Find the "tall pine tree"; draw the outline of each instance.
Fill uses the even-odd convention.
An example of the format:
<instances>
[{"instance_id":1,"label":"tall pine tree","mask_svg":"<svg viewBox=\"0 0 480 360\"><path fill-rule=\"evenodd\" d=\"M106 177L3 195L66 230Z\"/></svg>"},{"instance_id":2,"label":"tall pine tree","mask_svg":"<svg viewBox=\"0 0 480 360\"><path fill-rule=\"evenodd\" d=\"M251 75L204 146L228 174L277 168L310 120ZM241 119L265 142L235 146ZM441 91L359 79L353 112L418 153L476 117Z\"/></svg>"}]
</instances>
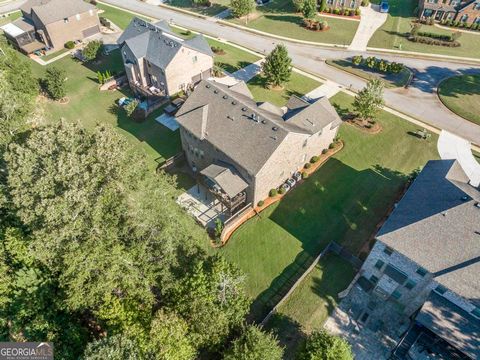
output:
<instances>
[{"instance_id":1,"label":"tall pine tree","mask_svg":"<svg viewBox=\"0 0 480 360\"><path fill-rule=\"evenodd\" d=\"M279 43L274 49L266 58L262 66L262 70L267 82L267 84L273 87L280 87L290 80L292 69L291 63L292 61L288 54L287 48L283 45Z\"/></svg>"}]
</instances>

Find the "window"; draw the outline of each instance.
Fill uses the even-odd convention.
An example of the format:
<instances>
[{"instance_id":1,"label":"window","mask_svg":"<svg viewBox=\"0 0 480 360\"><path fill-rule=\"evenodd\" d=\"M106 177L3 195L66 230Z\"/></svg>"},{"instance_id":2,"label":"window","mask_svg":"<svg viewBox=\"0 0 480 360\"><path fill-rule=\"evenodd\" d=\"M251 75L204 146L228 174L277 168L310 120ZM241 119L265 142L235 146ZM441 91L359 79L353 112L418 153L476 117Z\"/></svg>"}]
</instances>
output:
<instances>
[{"instance_id":1,"label":"window","mask_svg":"<svg viewBox=\"0 0 480 360\"><path fill-rule=\"evenodd\" d=\"M374 275L373 274L370 278L370 280L373 284L377 284L379 280L379 278Z\"/></svg>"},{"instance_id":2,"label":"window","mask_svg":"<svg viewBox=\"0 0 480 360\"><path fill-rule=\"evenodd\" d=\"M69 21L69 19L68 18L64 18L64 23L68 23Z\"/></svg>"},{"instance_id":3,"label":"window","mask_svg":"<svg viewBox=\"0 0 480 360\"><path fill-rule=\"evenodd\" d=\"M393 254L394 250L391 248L387 246L385 247L383 252L389 256L391 256Z\"/></svg>"},{"instance_id":4,"label":"window","mask_svg":"<svg viewBox=\"0 0 480 360\"><path fill-rule=\"evenodd\" d=\"M480 308L476 307L477 308L473 309L471 313L475 316L479 318L480 318Z\"/></svg>"},{"instance_id":5,"label":"window","mask_svg":"<svg viewBox=\"0 0 480 360\"><path fill-rule=\"evenodd\" d=\"M197 56L194 56L192 59L193 63L196 63L198 60Z\"/></svg>"},{"instance_id":6,"label":"window","mask_svg":"<svg viewBox=\"0 0 480 360\"><path fill-rule=\"evenodd\" d=\"M419 267L416 271L416 273L423 277L427 274L427 270L422 267Z\"/></svg>"},{"instance_id":7,"label":"window","mask_svg":"<svg viewBox=\"0 0 480 360\"><path fill-rule=\"evenodd\" d=\"M377 260L376 264L374 265L375 267L376 268L380 270L383 267L384 263L382 260Z\"/></svg>"},{"instance_id":8,"label":"window","mask_svg":"<svg viewBox=\"0 0 480 360\"><path fill-rule=\"evenodd\" d=\"M442 295L446 293L447 289L447 288L441 285L438 285L434 290L438 293Z\"/></svg>"},{"instance_id":9,"label":"window","mask_svg":"<svg viewBox=\"0 0 480 360\"><path fill-rule=\"evenodd\" d=\"M468 19L468 15L466 14L464 14L461 18L460 22L461 21L462 22L466 22Z\"/></svg>"},{"instance_id":10,"label":"window","mask_svg":"<svg viewBox=\"0 0 480 360\"><path fill-rule=\"evenodd\" d=\"M398 299L397 300L401 298L401 293L397 290L395 290L391 295L394 299Z\"/></svg>"},{"instance_id":11,"label":"window","mask_svg":"<svg viewBox=\"0 0 480 360\"><path fill-rule=\"evenodd\" d=\"M407 288L409 290L413 289L416 285L416 284L417 283L412 280L408 280L406 284L405 283L405 288Z\"/></svg>"}]
</instances>

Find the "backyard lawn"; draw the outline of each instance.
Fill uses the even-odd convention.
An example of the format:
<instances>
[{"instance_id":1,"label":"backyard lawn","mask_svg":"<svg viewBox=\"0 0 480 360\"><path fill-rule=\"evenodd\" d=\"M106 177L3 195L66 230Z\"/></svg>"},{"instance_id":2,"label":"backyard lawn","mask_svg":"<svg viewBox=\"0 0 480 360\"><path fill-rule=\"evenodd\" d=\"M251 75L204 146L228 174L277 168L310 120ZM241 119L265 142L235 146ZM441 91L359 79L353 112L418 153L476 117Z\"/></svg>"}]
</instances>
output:
<instances>
[{"instance_id":1,"label":"backyard lawn","mask_svg":"<svg viewBox=\"0 0 480 360\"><path fill-rule=\"evenodd\" d=\"M352 267L350 263L336 255L332 254L328 254L321 259L317 265L300 284L285 302L279 307L275 316L271 318L267 326L268 329L273 331L278 337L282 345L286 346L286 357L288 360L295 351L296 346L303 335L321 329L329 315L337 305L339 301L338 297L338 293L346 289L354 277L356 270Z\"/></svg>"},{"instance_id":2,"label":"backyard lawn","mask_svg":"<svg viewBox=\"0 0 480 360\"><path fill-rule=\"evenodd\" d=\"M480 75L465 75L461 76L452 77L442 82L439 87L439 95L441 100L451 111L476 124L480 125Z\"/></svg>"},{"instance_id":3,"label":"backyard lawn","mask_svg":"<svg viewBox=\"0 0 480 360\"><path fill-rule=\"evenodd\" d=\"M366 80L370 80L372 79L379 78L383 80L387 88L391 88L402 87L406 85L412 73L409 69L405 68L398 74L390 74L382 73L370 69L365 66L357 66L353 65L351 61L343 60L326 60L327 64L360 77Z\"/></svg>"},{"instance_id":4,"label":"backyard lawn","mask_svg":"<svg viewBox=\"0 0 480 360\"><path fill-rule=\"evenodd\" d=\"M434 134L428 142L411 135L417 127L386 112L380 112L379 121L384 130L378 135L366 134L347 124L341 125L340 136L345 143L344 149L333 157L303 184L289 194L280 202L273 205L241 227L233 235L225 247L220 250L231 261L237 264L247 275L247 288L251 297L256 299L252 311L258 319L272 306L328 243L332 240L344 245L352 252L357 254L375 231L377 225L386 214L397 198L412 171L423 166L430 159L437 158L436 144L437 138ZM340 113L344 113L351 107L352 97L341 93L331 99Z\"/></svg>"},{"instance_id":5,"label":"backyard lawn","mask_svg":"<svg viewBox=\"0 0 480 360\"><path fill-rule=\"evenodd\" d=\"M346 20L328 17L323 17L319 16L320 19L326 21L331 28L326 31L321 31L317 32L305 29L302 25L303 19L302 15L294 12L291 0L273 0L268 4L257 8L256 13L249 15L249 19L246 23L245 19L229 19L233 22L257 30L295 39L322 43L326 43L342 45L349 45L355 34L359 23L358 21Z\"/></svg>"},{"instance_id":6,"label":"backyard lawn","mask_svg":"<svg viewBox=\"0 0 480 360\"><path fill-rule=\"evenodd\" d=\"M123 65L119 51L114 51L107 57L102 57L96 65L85 66L69 56L55 62L54 66L65 69L67 73L67 94L69 101L66 105L44 99L45 115L48 121L58 121L62 119L80 123L87 128L92 128L98 124L110 124L146 154L152 169L160 162L178 153L181 149L181 145L178 130L174 132L153 120L161 114L161 110L156 111L142 123L137 123L130 120L122 110L118 110L116 103L119 98L131 95L127 88L123 91L99 91L96 72L108 70L112 72L118 72L123 71ZM32 62L32 66L37 77L41 78L46 68Z\"/></svg>"},{"instance_id":7,"label":"backyard lawn","mask_svg":"<svg viewBox=\"0 0 480 360\"><path fill-rule=\"evenodd\" d=\"M296 72L292 72L290 80L285 86L283 90L271 90L266 87L266 80L262 75L258 75L251 79L247 84L255 100L261 102L269 102L278 106L284 106L292 95L302 96L322 85L321 83L306 76L300 74Z\"/></svg>"},{"instance_id":8,"label":"backyard lawn","mask_svg":"<svg viewBox=\"0 0 480 360\"><path fill-rule=\"evenodd\" d=\"M411 22L416 19L414 12L418 4L418 0L389 0L390 10L387 20L380 29L378 29L370 40L368 45L369 47L390 49L447 55L455 56L476 57L480 57L480 33L477 34L463 33L459 39L461 46L456 48L423 44L411 42L407 40L406 35L411 29ZM454 28L447 30L432 26L423 25L420 31L430 32L440 34L450 34L456 30Z\"/></svg>"}]
</instances>

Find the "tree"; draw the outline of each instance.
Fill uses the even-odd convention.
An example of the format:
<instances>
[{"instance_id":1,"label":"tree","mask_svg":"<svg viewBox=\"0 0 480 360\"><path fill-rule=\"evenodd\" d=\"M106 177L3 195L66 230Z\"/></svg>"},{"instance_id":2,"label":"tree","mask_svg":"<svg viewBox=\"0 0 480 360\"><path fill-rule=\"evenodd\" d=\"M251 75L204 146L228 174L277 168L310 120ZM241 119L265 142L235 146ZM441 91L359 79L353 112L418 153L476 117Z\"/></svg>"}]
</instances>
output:
<instances>
[{"instance_id":1,"label":"tree","mask_svg":"<svg viewBox=\"0 0 480 360\"><path fill-rule=\"evenodd\" d=\"M83 58L87 61L91 61L97 58L102 48L103 44L101 41L97 40L93 40L89 42L88 42L86 46L83 48L82 53Z\"/></svg>"},{"instance_id":2,"label":"tree","mask_svg":"<svg viewBox=\"0 0 480 360\"><path fill-rule=\"evenodd\" d=\"M137 343L129 337L120 334L101 339L89 344L86 349L83 358L85 360L103 360L107 359L112 360L138 360L145 359L144 355L139 348Z\"/></svg>"},{"instance_id":3,"label":"tree","mask_svg":"<svg viewBox=\"0 0 480 360\"><path fill-rule=\"evenodd\" d=\"M50 97L55 100L60 100L66 96L66 71L63 69L54 66L47 68L43 82L45 90Z\"/></svg>"},{"instance_id":4,"label":"tree","mask_svg":"<svg viewBox=\"0 0 480 360\"><path fill-rule=\"evenodd\" d=\"M223 360L281 360L283 355L283 349L279 346L276 338L270 334L263 331L257 326L253 325L247 327L243 332L240 337L233 341L231 348L226 353Z\"/></svg>"},{"instance_id":5,"label":"tree","mask_svg":"<svg viewBox=\"0 0 480 360\"><path fill-rule=\"evenodd\" d=\"M126 105L125 104L124 108L128 117L132 117L139 104L139 101L136 99L134 99Z\"/></svg>"},{"instance_id":6,"label":"tree","mask_svg":"<svg viewBox=\"0 0 480 360\"><path fill-rule=\"evenodd\" d=\"M317 4L316 0L304 0L303 4L302 11L304 18L309 19L314 19L317 13Z\"/></svg>"},{"instance_id":7,"label":"tree","mask_svg":"<svg viewBox=\"0 0 480 360\"><path fill-rule=\"evenodd\" d=\"M292 3L296 11L297 12L301 12L303 8L303 6L304 0L292 0Z\"/></svg>"},{"instance_id":8,"label":"tree","mask_svg":"<svg viewBox=\"0 0 480 360\"><path fill-rule=\"evenodd\" d=\"M252 12L253 12L254 8L255 8L255 4L254 0L231 0L230 4L232 15L237 18L238 18L246 16Z\"/></svg>"},{"instance_id":9,"label":"tree","mask_svg":"<svg viewBox=\"0 0 480 360\"><path fill-rule=\"evenodd\" d=\"M273 50L270 54L268 54L262 66L262 70L268 84L275 87L279 87L289 81L292 72L291 59L288 55L287 48L283 45L279 43Z\"/></svg>"},{"instance_id":10,"label":"tree","mask_svg":"<svg viewBox=\"0 0 480 360\"><path fill-rule=\"evenodd\" d=\"M353 360L353 357L350 346L347 341L337 336L332 335L323 330L321 331L312 333L306 341L306 343L299 356L299 360Z\"/></svg>"},{"instance_id":11,"label":"tree","mask_svg":"<svg viewBox=\"0 0 480 360\"><path fill-rule=\"evenodd\" d=\"M327 8L327 0L321 0L320 5L319 11L322 12L324 12Z\"/></svg>"},{"instance_id":12,"label":"tree","mask_svg":"<svg viewBox=\"0 0 480 360\"><path fill-rule=\"evenodd\" d=\"M366 87L359 92L355 98L353 105L354 109L357 113L360 118L364 121L371 119L374 119L376 115L381 108L384 104L383 95L384 83L379 79L373 79L368 82Z\"/></svg>"}]
</instances>

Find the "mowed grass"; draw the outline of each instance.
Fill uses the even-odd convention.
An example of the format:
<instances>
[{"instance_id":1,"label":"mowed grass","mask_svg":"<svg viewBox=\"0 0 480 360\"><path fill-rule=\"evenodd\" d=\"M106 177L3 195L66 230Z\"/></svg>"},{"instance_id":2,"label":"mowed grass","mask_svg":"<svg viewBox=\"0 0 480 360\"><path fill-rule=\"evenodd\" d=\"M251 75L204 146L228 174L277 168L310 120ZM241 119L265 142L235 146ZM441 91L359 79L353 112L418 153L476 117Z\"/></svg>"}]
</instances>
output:
<instances>
[{"instance_id":1,"label":"mowed grass","mask_svg":"<svg viewBox=\"0 0 480 360\"><path fill-rule=\"evenodd\" d=\"M171 0L166 3L169 5L187 10L208 16L213 16L227 9L230 3L230 0L215 0L211 1L211 7L199 6L195 6L191 0Z\"/></svg>"},{"instance_id":2,"label":"mowed grass","mask_svg":"<svg viewBox=\"0 0 480 360\"><path fill-rule=\"evenodd\" d=\"M119 72L123 71L123 64L118 50L113 52L108 56L102 56L98 62L87 66L69 57L61 59L50 65L65 69L67 73L67 94L69 101L66 105L46 99L43 100L45 115L46 119L51 122L57 122L62 120L79 123L87 128L92 128L97 125L108 124L112 126L140 150L146 154L152 169L164 160L178 153L181 149L180 137L178 131L173 132L155 121L155 117L161 114L163 110L158 110L151 115L141 124L128 119L125 112L116 105L119 98L126 96L131 96L129 89L125 88L121 91L100 91L96 71L102 71ZM33 68L37 78L42 78L47 67L42 67L34 63Z\"/></svg>"},{"instance_id":3,"label":"mowed grass","mask_svg":"<svg viewBox=\"0 0 480 360\"><path fill-rule=\"evenodd\" d=\"M272 0L267 5L257 7L256 11L247 18L241 19L230 19L231 22L257 30L289 38L307 41L343 45L349 45L352 41L358 27L359 22L320 16L318 18L327 22L330 27L328 31L320 31L318 32L305 29L302 25L303 21L303 16L294 10L291 0Z\"/></svg>"},{"instance_id":4,"label":"mowed grass","mask_svg":"<svg viewBox=\"0 0 480 360\"><path fill-rule=\"evenodd\" d=\"M448 107L452 111L462 117L476 124L480 125L480 75L464 75L462 76L457 76L447 79L440 84L438 92L440 98L444 105Z\"/></svg>"},{"instance_id":5,"label":"mowed grass","mask_svg":"<svg viewBox=\"0 0 480 360\"><path fill-rule=\"evenodd\" d=\"M305 269L330 241L335 241L343 245L354 254L358 253L375 231L376 227L397 199L413 170L423 167L429 159L438 158L436 147L437 136L433 135L431 139L424 141L409 134L416 131L417 127L382 110L378 120L384 130L378 135L366 134L347 124L341 125L340 136L345 143L344 149L332 158L304 183L290 193L280 202L275 204L242 226L233 235L226 246L220 250L229 260L237 264L247 275L247 288L251 297L256 299L252 310L257 317L264 314ZM330 99L341 114L351 109L352 97L341 93Z\"/></svg>"},{"instance_id":6,"label":"mowed grass","mask_svg":"<svg viewBox=\"0 0 480 360\"><path fill-rule=\"evenodd\" d=\"M322 83L296 72L292 72L290 80L285 86L283 90L273 90L268 88L265 78L260 74L251 79L247 84L255 100L261 102L269 102L278 106L284 106L292 95L302 96L322 85Z\"/></svg>"},{"instance_id":7,"label":"mowed grass","mask_svg":"<svg viewBox=\"0 0 480 360\"><path fill-rule=\"evenodd\" d=\"M259 56L233 46L213 39L207 38L207 41L211 47L215 47L223 50L225 54L215 54L214 59L215 64L229 73L233 73L261 59Z\"/></svg>"},{"instance_id":8,"label":"mowed grass","mask_svg":"<svg viewBox=\"0 0 480 360\"><path fill-rule=\"evenodd\" d=\"M415 43L408 40L406 35L411 29L411 23L418 18L413 14L419 2L415 0L389 0L390 10L387 20L380 29L378 29L368 43L368 47L391 49L427 53L464 57L480 57L480 35L465 33L462 34L459 40L461 47L447 47ZM454 28L448 30L439 28L435 26L429 26L423 25L420 31L430 32L440 34L450 34L454 32Z\"/></svg>"},{"instance_id":9,"label":"mowed grass","mask_svg":"<svg viewBox=\"0 0 480 360\"><path fill-rule=\"evenodd\" d=\"M101 17L104 17L108 19L118 26L122 29L125 29L136 15L130 13L105 4L97 3L97 8L104 11L98 15ZM143 19L149 21L150 19L143 16L139 17Z\"/></svg>"},{"instance_id":10,"label":"mowed grass","mask_svg":"<svg viewBox=\"0 0 480 360\"><path fill-rule=\"evenodd\" d=\"M355 276L356 271L349 262L336 255L330 253L323 256L315 267L299 285L285 302L279 307L277 312L267 324L267 328L275 333L278 337L282 345L286 347L285 354L287 359L291 358L303 335L322 328L325 321L339 303L338 293L346 289Z\"/></svg>"},{"instance_id":11,"label":"mowed grass","mask_svg":"<svg viewBox=\"0 0 480 360\"><path fill-rule=\"evenodd\" d=\"M7 24L21 17L21 12L19 11L17 11L12 13L7 16L4 16L0 17L0 26Z\"/></svg>"}]
</instances>

